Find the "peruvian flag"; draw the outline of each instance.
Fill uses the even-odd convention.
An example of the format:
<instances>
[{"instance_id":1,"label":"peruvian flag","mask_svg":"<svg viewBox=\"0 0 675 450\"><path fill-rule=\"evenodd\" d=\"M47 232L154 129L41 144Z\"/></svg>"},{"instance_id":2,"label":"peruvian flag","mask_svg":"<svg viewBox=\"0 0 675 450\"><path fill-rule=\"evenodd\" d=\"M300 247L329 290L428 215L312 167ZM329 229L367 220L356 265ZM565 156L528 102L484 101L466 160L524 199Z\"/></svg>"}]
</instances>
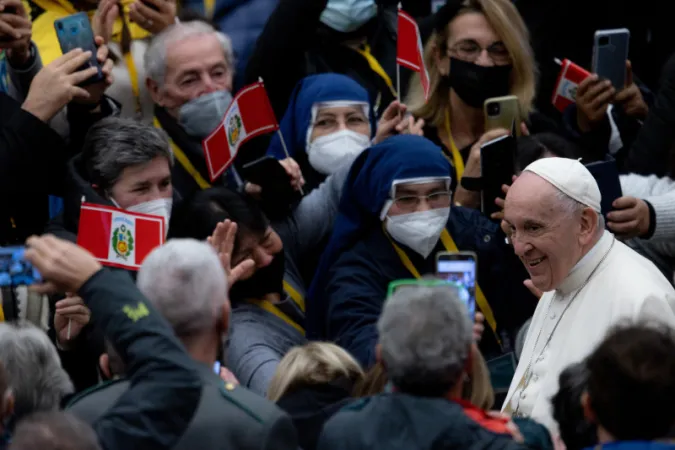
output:
<instances>
[{"instance_id":1,"label":"peruvian flag","mask_svg":"<svg viewBox=\"0 0 675 450\"><path fill-rule=\"evenodd\" d=\"M416 21L399 7L398 14L397 58L397 64L419 73L421 82L424 92L425 100L428 100L430 89L430 82L429 75L424 63L423 56L423 47L420 32Z\"/></svg>"},{"instance_id":2,"label":"peruvian flag","mask_svg":"<svg viewBox=\"0 0 675 450\"><path fill-rule=\"evenodd\" d=\"M104 265L131 270L138 270L146 256L154 249L165 242L165 226L164 217L138 213L134 213L112 207L87 203L82 203L80 214L77 244L92 253L96 259Z\"/></svg>"},{"instance_id":3,"label":"peruvian flag","mask_svg":"<svg viewBox=\"0 0 675 450\"><path fill-rule=\"evenodd\" d=\"M561 70L558 77L552 98L552 104L562 113L571 104L576 102L576 92L579 84L591 74L584 69L567 59L565 59L561 62L557 61L561 66Z\"/></svg>"},{"instance_id":4,"label":"peruvian flag","mask_svg":"<svg viewBox=\"0 0 675 450\"><path fill-rule=\"evenodd\" d=\"M276 131L279 127L262 81L244 87L237 93L228 109L222 122L203 142L203 147L211 181L219 177L231 164L235 158L240 146L249 139L265 133Z\"/></svg>"}]
</instances>

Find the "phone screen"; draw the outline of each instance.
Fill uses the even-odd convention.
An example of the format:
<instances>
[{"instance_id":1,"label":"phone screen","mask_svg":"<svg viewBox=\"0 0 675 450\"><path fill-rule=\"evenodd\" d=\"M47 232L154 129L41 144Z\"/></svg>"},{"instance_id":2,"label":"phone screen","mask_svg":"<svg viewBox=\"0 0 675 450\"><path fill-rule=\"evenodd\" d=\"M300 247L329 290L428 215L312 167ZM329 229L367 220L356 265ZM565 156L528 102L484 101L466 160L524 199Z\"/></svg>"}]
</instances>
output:
<instances>
[{"instance_id":1,"label":"phone screen","mask_svg":"<svg viewBox=\"0 0 675 450\"><path fill-rule=\"evenodd\" d=\"M20 247L0 247L0 287L10 286L27 285L33 284L41 278L37 270L32 265L32 264L24 259L25 247Z\"/></svg>"},{"instance_id":2,"label":"phone screen","mask_svg":"<svg viewBox=\"0 0 675 450\"><path fill-rule=\"evenodd\" d=\"M475 297L476 285L476 262L472 255L465 255L458 254L454 255L440 255L437 264L437 275L440 279L451 282L459 286L459 294L460 298L465 304L469 313L469 317L473 320L475 315L476 305Z\"/></svg>"}]
</instances>

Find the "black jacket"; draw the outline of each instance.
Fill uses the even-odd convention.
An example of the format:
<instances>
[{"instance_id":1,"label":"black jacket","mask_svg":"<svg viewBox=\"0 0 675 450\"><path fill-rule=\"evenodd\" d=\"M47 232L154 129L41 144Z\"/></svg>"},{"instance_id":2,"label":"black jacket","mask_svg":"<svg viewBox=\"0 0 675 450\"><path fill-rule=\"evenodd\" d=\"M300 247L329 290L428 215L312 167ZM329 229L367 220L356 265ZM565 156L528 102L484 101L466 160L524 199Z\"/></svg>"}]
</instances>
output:
<instances>
[{"instance_id":1,"label":"black jacket","mask_svg":"<svg viewBox=\"0 0 675 450\"><path fill-rule=\"evenodd\" d=\"M441 398L429 398L396 393L392 394L381 394L361 400L335 414L326 424L321 435L318 448L325 450L385 450L411 449L422 450L441 450L479 448L489 450L519 450L528 448L514 442L510 435L498 434L486 429L466 415L460 404Z\"/></svg>"},{"instance_id":2,"label":"black jacket","mask_svg":"<svg viewBox=\"0 0 675 450\"><path fill-rule=\"evenodd\" d=\"M0 245L21 245L27 237L33 234L41 234L49 218L48 195L62 195L66 177L66 163L71 156L80 151L85 136L90 126L101 118L113 113L113 108L107 101L101 103L102 109L100 113L90 113L73 104L68 106L68 121L70 125L70 138L68 144L48 125L22 109L20 104L5 94L0 92L0 195Z\"/></svg>"},{"instance_id":3,"label":"black jacket","mask_svg":"<svg viewBox=\"0 0 675 450\"><path fill-rule=\"evenodd\" d=\"M198 406L202 393L202 384L196 365L188 355L165 321L139 291L129 277L124 274L102 269L90 278L80 289L78 293L90 310L93 326L101 331L113 345L125 363L131 386L93 426L103 450L123 450L140 449L147 450L171 448L187 428Z\"/></svg>"}]
</instances>

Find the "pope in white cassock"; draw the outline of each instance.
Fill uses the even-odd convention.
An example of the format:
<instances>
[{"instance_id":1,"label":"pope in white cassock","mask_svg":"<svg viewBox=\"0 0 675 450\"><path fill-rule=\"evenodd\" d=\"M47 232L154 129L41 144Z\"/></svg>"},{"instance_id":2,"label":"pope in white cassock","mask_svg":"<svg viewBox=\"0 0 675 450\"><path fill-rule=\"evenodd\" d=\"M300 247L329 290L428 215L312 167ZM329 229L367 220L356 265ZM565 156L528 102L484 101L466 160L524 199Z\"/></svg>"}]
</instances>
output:
<instances>
[{"instance_id":1,"label":"pope in white cassock","mask_svg":"<svg viewBox=\"0 0 675 450\"><path fill-rule=\"evenodd\" d=\"M675 289L652 263L625 245L604 229L604 220L600 213L601 195L593 176L579 161L562 158L545 158L536 161L527 167L510 188L505 201L504 218L515 251L525 266L535 287L544 292L534 313L517 369L504 404L504 411L519 416L527 416L547 426L552 432L557 433L557 425L553 419L550 399L558 391L558 376L567 366L588 356L601 341L610 327L622 321L660 320L675 327Z\"/></svg>"}]
</instances>

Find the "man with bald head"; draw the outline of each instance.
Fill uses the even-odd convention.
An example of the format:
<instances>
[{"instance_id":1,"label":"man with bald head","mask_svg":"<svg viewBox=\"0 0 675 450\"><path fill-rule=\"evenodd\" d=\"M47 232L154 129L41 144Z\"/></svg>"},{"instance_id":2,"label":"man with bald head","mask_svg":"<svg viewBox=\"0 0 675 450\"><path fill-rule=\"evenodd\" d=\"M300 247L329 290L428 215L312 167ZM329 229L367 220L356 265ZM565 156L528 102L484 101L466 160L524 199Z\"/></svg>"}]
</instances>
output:
<instances>
[{"instance_id":1,"label":"man with bald head","mask_svg":"<svg viewBox=\"0 0 675 450\"><path fill-rule=\"evenodd\" d=\"M504 222L515 252L527 269L533 286L543 293L531 322L521 357L504 405L504 411L519 416L529 416L557 432L557 425L552 417L550 399L558 391L558 377L562 370L590 354L612 326L621 321L659 320L675 327L675 292L669 282L652 263L619 241L605 229L600 207L601 195L593 176L579 161L563 158L544 158L531 163L510 188L505 201Z\"/></svg>"}]
</instances>

